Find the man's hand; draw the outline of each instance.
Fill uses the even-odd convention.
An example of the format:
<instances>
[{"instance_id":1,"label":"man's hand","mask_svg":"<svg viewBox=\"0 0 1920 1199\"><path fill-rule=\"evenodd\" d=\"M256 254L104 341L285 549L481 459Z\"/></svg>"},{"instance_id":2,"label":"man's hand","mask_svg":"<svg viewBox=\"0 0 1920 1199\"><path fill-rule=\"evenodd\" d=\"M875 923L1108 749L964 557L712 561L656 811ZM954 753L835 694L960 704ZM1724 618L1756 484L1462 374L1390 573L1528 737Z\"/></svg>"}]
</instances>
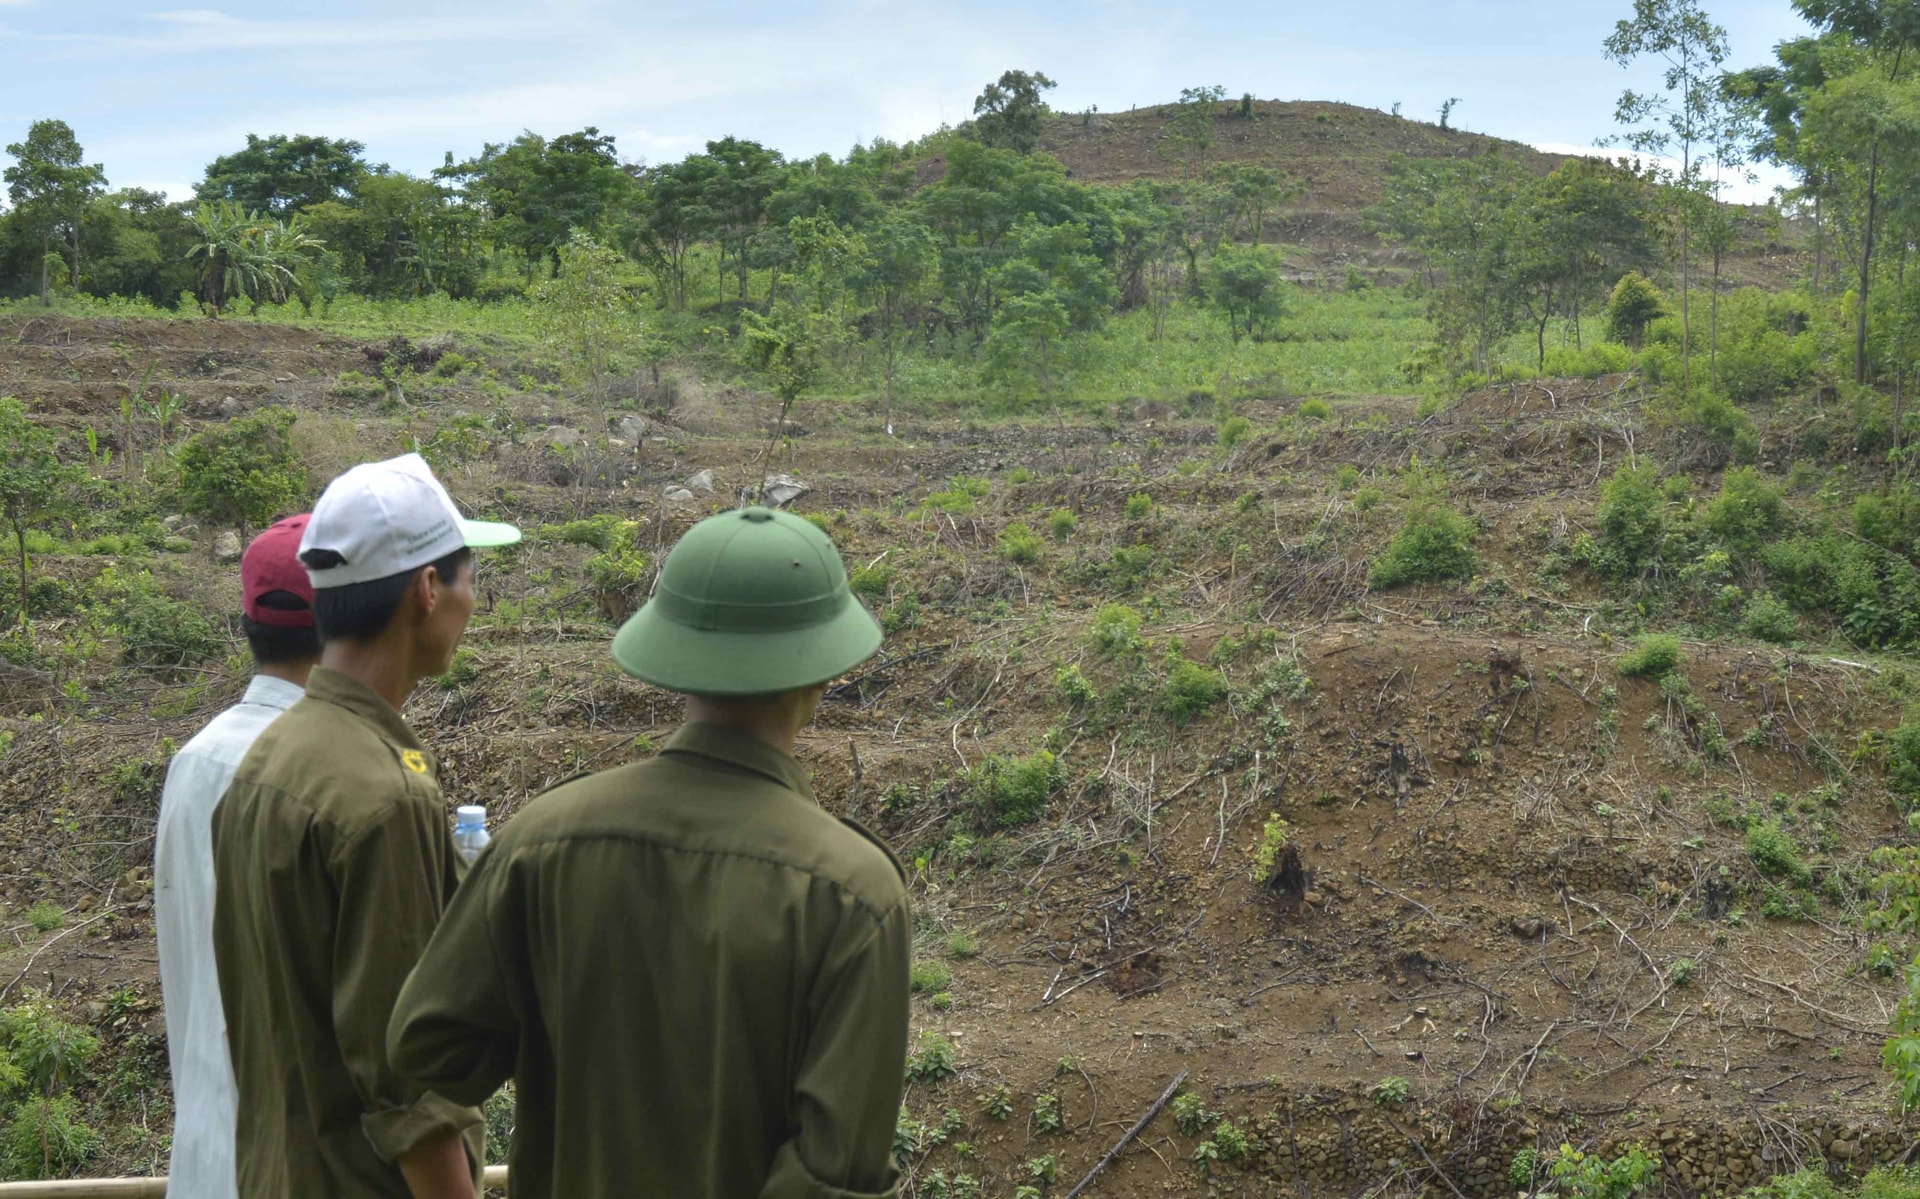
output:
<instances>
[{"instance_id":1,"label":"man's hand","mask_svg":"<svg viewBox=\"0 0 1920 1199\"><path fill-rule=\"evenodd\" d=\"M397 1162L414 1199L476 1199L472 1174L463 1139L456 1134L424 1142L399 1157Z\"/></svg>"}]
</instances>

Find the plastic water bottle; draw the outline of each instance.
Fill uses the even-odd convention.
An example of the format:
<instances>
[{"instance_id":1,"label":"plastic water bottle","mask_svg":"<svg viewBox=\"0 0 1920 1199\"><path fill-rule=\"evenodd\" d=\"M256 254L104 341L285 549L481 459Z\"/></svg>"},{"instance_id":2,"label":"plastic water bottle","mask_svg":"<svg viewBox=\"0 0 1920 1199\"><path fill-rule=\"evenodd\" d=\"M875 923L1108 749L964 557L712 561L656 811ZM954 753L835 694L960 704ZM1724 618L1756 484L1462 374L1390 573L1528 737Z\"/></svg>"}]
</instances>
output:
<instances>
[{"instance_id":1,"label":"plastic water bottle","mask_svg":"<svg viewBox=\"0 0 1920 1199\"><path fill-rule=\"evenodd\" d=\"M456 810L456 819L453 835L456 848L466 863L471 864L490 841L490 836L486 828L486 809L484 805L461 805Z\"/></svg>"}]
</instances>

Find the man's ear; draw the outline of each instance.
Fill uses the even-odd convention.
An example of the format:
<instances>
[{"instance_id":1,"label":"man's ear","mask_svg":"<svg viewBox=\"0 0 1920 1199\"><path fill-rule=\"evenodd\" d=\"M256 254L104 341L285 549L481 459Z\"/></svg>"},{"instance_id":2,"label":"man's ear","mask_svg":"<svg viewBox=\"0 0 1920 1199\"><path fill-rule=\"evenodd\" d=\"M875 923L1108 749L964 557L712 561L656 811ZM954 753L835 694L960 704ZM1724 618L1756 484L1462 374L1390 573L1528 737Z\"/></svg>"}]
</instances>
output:
<instances>
[{"instance_id":1,"label":"man's ear","mask_svg":"<svg viewBox=\"0 0 1920 1199\"><path fill-rule=\"evenodd\" d=\"M430 565L415 572L409 583L406 594L406 603L416 609L422 619L430 617L438 604L438 595L441 584L436 569Z\"/></svg>"}]
</instances>

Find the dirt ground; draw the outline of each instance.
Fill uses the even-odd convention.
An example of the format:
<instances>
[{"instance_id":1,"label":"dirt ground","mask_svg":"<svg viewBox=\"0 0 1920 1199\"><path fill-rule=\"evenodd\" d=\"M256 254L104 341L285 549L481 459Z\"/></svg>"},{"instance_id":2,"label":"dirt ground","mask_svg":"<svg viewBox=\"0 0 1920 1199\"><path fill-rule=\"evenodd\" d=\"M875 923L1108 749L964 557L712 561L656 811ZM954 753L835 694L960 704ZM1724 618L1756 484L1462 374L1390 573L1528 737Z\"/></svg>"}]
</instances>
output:
<instances>
[{"instance_id":1,"label":"dirt ground","mask_svg":"<svg viewBox=\"0 0 1920 1199\"><path fill-rule=\"evenodd\" d=\"M920 918L919 956L952 972L915 1001L917 1046L952 1045L954 1075L911 1082L907 1107L924 1128L905 1154L916 1195L1005 1194L1051 1170L1063 1195L1175 1079L1252 1140L1239 1160L1195 1162L1201 1143L1164 1111L1101 1174L1093 1194L1511 1193L1510 1160L1525 1145L1662 1146L1676 1192L1722 1191L1819 1156L1842 1167L1905 1148L1878 1059L1897 985L1865 969L1863 856L1899 834L1899 813L1854 749L1861 734L1897 722L1886 664L1745 643L1687 642L1684 669L1696 707L1617 671L1601 595L1543 577L1545 555L1580 530L1629 433L1651 444L1631 379L1487 392L1423 421L1406 398L1343 401L1320 430L1291 425L1220 453L1210 424L1146 404L1093 421L984 424L941 411L902 417L891 439L868 410L804 403L774 462L813 486L795 507L823 519L853 566L895 570L872 600L895 627L881 656L837 687L801 748L825 805L874 823L907 861ZM625 409L555 392L484 393L470 380L417 388L406 405L336 394L340 374L368 369L358 342L242 323L13 320L0 326L0 385L53 425L117 428L120 396L148 365L189 399L186 434L229 411L290 404L315 487L347 463L431 437L461 414L511 410L518 428L443 468L463 504L530 529L609 510L635 521L635 543L653 553L755 479L774 405L764 397L709 391L690 378L637 442L620 435ZM42 989L96 1024L119 1061L146 1062L154 1077L104 1109L152 1135L114 1140L116 1169L164 1165L165 1084L148 870L160 758L244 686L243 657L170 679L121 668L76 612L37 623L41 666L0 666L0 893L6 930L0 999ZM590 549L541 535L485 566L468 680L423 686L406 713L448 765L448 803L485 802L497 822L561 777L652 751L676 725L674 701L617 673L605 653L619 605L594 596L581 567ZM1474 586L1369 593L1364 568L1398 522L1357 511L1335 472L1349 465L1383 487L1415 457L1448 472L1488 560ZM1234 692L1186 725L1146 703L1115 722L1062 696L1055 679L1073 665L1103 694L1129 686L1128 670L1086 639L1099 608L1119 601L1147 614L1148 658L1218 663ZM1066 765L1066 780L1041 822L994 834L965 823L967 769L1046 746ZM1762 812L1794 830L1817 864L1816 904L1789 919L1762 915L1777 886L1748 855L1740 813ZM150 563L171 591L223 615L237 608L237 584L186 521L191 549ZM1079 525L1028 567L1004 560L1000 533L1066 508ZM1254 855L1272 818L1285 820L1296 869L1277 887L1255 881ZM922 508L960 474L991 481L971 513ZM1151 547L1154 566L1137 587L1100 573L1116 548ZM107 560L49 554L41 568L84 589ZM670 503L662 488L712 469L715 493ZM37 933L23 912L46 899L69 912L63 929ZM1308 685L1262 689L1282 662ZM1282 406L1250 406L1257 427L1273 430ZM555 427L584 439L557 453Z\"/></svg>"}]
</instances>

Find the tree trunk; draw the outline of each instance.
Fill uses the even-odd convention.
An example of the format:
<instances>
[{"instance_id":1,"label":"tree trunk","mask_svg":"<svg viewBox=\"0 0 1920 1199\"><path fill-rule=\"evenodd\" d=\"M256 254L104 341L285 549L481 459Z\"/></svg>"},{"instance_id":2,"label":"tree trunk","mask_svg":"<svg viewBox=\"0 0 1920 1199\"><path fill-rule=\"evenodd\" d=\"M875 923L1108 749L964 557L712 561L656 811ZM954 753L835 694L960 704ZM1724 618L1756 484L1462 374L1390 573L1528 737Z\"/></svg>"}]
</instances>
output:
<instances>
[{"instance_id":1,"label":"tree trunk","mask_svg":"<svg viewBox=\"0 0 1920 1199\"><path fill-rule=\"evenodd\" d=\"M1871 149L1867 187L1867 206L1859 280L1858 307L1855 343L1855 361L1854 380L1856 384L1865 384L1867 376L1866 355L1867 351L1868 307L1871 260L1873 252L1877 205L1878 140L1876 136Z\"/></svg>"},{"instance_id":2,"label":"tree trunk","mask_svg":"<svg viewBox=\"0 0 1920 1199\"><path fill-rule=\"evenodd\" d=\"M79 221L75 219L71 228L71 242L73 253L71 268L71 282L76 294L80 289L82 262L81 257L81 227Z\"/></svg>"},{"instance_id":3,"label":"tree trunk","mask_svg":"<svg viewBox=\"0 0 1920 1199\"><path fill-rule=\"evenodd\" d=\"M50 307L50 285L48 265L48 261L51 251L51 228L43 234L42 247L40 285L40 297L43 307Z\"/></svg>"},{"instance_id":4,"label":"tree trunk","mask_svg":"<svg viewBox=\"0 0 1920 1199\"><path fill-rule=\"evenodd\" d=\"M1682 394L1690 393L1690 278L1688 251L1688 230L1687 223L1690 218L1683 214L1680 236L1682 323Z\"/></svg>"},{"instance_id":5,"label":"tree trunk","mask_svg":"<svg viewBox=\"0 0 1920 1199\"><path fill-rule=\"evenodd\" d=\"M17 519L13 521L16 540L19 577L20 628L23 634L29 630L28 611L29 594L28 579L28 561L24 538L24 525Z\"/></svg>"},{"instance_id":6,"label":"tree trunk","mask_svg":"<svg viewBox=\"0 0 1920 1199\"><path fill-rule=\"evenodd\" d=\"M1722 257L1722 247L1716 242L1713 251L1712 289L1710 295L1710 385L1717 386L1717 306Z\"/></svg>"},{"instance_id":7,"label":"tree trunk","mask_svg":"<svg viewBox=\"0 0 1920 1199\"><path fill-rule=\"evenodd\" d=\"M1814 201L1814 240L1815 256L1812 289L1816 297L1820 292L1822 275L1824 244L1821 204L1820 197L1816 194Z\"/></svg>"}]
</instances>

